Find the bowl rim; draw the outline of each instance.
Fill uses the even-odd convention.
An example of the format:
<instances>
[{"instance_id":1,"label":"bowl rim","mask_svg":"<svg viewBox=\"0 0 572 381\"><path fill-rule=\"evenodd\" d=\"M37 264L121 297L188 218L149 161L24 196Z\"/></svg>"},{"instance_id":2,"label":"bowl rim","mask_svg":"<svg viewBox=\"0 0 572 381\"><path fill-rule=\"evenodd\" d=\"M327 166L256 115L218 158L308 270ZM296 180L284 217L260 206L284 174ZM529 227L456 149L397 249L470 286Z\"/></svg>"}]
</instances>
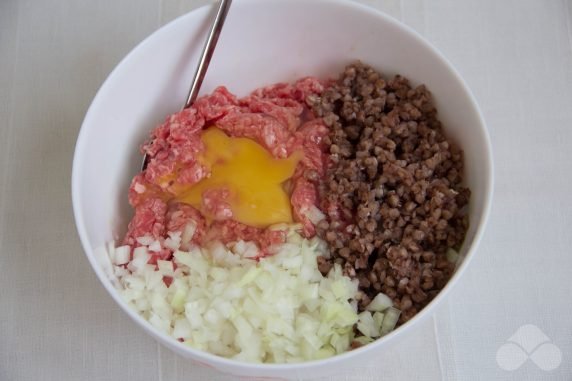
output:
<instances>
[{"instance_id":1,"label":"bowl rim","mask_svg":"<svg viewBox=\"0 0 572 381\"><path fill-rule=\"evenodd\" d=\"M207 4L182 15L155 30L133 48L114 68L102 84L91 103L85 116L76 143L73 158L71 182L72 204L76 228L85 254L100 282L122 310L144 329L149 334L164 345L177 348L191 356L192 361L206 361L209 365L238 368L245 370L251 369L281 371L302 370L319 366L327 366L345 360L349 360L388 344L420 322L430 316L436 306L441 303L466 270L474 256L482 239L491 209L494 184L494 175L492 146L484 117L473 94L463 79L447 58L434 46L411 27L377 9L348 0L312 0L320 3L345 7L350 11L364 12L376 17L382 22L388 23L426 47L435 57L452 75L459 84L475 113L484 139L486 151L482 165L485 169L486 183L484 189L484 207L472 242L463 261L444 287L431 302L410 320L395 330L367 345L325 359L308 361L297 363L250 363L222 357L184 345L165 333L159 331L124 302L105 274L94 254L95 249L91 247L84 222L85 219L81 208L82 200L80 194L81 169L83 165L82 152L85 145L89 143L86 138L86 131L96 107L105 92L107 85L117 76L121 69L135 54L161 31L172 28L192 14L207 13L215 4ZM269 4L270 0L242 0L241 5L252 6L258 4ZM271 0L275 3L302 4L308 0Z\"/></svg>"}]
</instances>

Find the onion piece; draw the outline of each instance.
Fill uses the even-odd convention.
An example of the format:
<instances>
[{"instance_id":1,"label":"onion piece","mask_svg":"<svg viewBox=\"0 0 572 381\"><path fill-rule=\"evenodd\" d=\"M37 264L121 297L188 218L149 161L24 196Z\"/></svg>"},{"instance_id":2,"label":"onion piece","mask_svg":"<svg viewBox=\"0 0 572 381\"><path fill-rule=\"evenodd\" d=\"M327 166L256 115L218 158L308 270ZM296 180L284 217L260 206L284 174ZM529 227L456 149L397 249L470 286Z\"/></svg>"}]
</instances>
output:
<instances>
[{"instance_id":1,"label":"onion piece","mask_svg":"<svg viewBox=\"0 0 572 381\"><path fill-rule=\"evenodd\" d=\"M380 335L384 335L388 333L394 329L398 321L401 311L393 307L390 307L385 311L383 321L380 328Z\"/></svg>"},{"instance_id":2,"label":"onion piece","mask_svg":"<svg viewBox=\"0 0 572 381\"><path fill-rule=\"evenodd\" d=\"M452 263L456 264L459 258L459 253L453 249L452 248L448 248L446 252L446 257L449 262Z\"/></svg>"},{"instance_id":3,"label":"onion piece","mask_svg":"<svg viewBox=\"0 0 572 381\"><path fill-rule=\"evenodd\" d=\"M386 295L380 292L374 298L371 302L367 305L366 310L373 312L377 311L381 312L388 308L393 306L393 303L391 299Z\"/></svg>"},{"instance_id":4,"label":"onion piece","mask_svg":"<svg viewBox=\"0 0 572 381\"><path fill-rule=\"evenodd\" d=\"M323 358L347 351L354 340L369 341L394 326L399 315L386 306L387 302L382 296L376 297L369 308L386 312L366 311L357 315L358 282L343 275L341 266L335 265L325 277L317 269L317 256L326 255L327 246L319 239L306 240L294 230L282 227L287 233L287 242L274 246L274 255L262 257L255 261L249 258L253 247L258 250L254 243L239 241L227 246L219 242L211 242L202 248L190 244L185 248L182 244L174 251L172 261L158 260L156 265L148 264L150 249L147 245L133 249L133 258L126 268L114 265L114 270L120 277L121 294L128 304L158 329L195 348L230 358L253 362L295 362ZM149 246L161 245L160 250L175 246L180 234L175 232L163 241L152 241ZM166 275L173 279L168 287L163 280ZM354 329L355 325L364 336L355 337Z\"/></svg>"},{"instance_id":5,"label":"onion piece","mask_svg":"<svg viewBox=\"0 0 572 381\"><path fill-rule=\"evenodd\" d=\"M197 226L196 222L192 221L191 221L186 224L181 236L181 244L184 245L188 245L191 241L193 238L196 231ZM184 247L185 249L188 247Z\"/></svg>"},{"instance_id":6,"label":"onion piece","mask_svg":"<svg viewBox=\"0 0 572 381\"><path fill-rule=\"evenodd\" d=\"M147 236L140 237L135 240L141 245L144 246L148 246L152 244L154 240L152 236L146 235Z\"/></svg>"},{"instance_id":7,"label":"onion piece","mask_svg":"<svg viewBox=\"0 0 572 381\"><path fill-rule=\"evenodd\" d=\"M130 259L131 251L131 247L127 245L122 246L118 247L114 250L114 256L113 254L112 260L113 264L118 265L123 265L128 263Z\"/></svg>"},{"instance_id":8,"label":"onion piece","mask_svg":"<svg viewBox=\"0 0 572 381\"><path fill-rule=\"evenodd\" d=\"M358 315L358 319L357 328L365 337L375 338L380 336L380 327L376 325L376 324L370 311L364 311Z\"/></svg>"},{"instance_id":9,"label":"onion piece","mask_svg":"<svg viewBox=\"0 0 572 381\"><path fill-rule=\"evenodd\" d=\"M301 210L301 214L307 217L313 225L317 225L320 222L325 219L325 216L323 212L314 205L312 205L308 207Z\"/></svg>"}]
</instances>

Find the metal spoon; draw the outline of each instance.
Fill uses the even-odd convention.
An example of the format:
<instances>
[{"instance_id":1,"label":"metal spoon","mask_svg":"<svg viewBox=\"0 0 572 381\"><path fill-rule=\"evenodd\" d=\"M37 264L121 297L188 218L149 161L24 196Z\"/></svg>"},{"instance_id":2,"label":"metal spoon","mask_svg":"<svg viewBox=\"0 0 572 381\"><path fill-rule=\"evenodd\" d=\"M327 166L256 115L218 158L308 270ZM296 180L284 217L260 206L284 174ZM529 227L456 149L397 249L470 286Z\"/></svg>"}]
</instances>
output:
<instances>
[{"instance_id":1,"label":"metal spoon","mask_svg":"<svg viewBox=\"0 0 572 381\"><path fill-rule=\"evenodd\" d=\"M193 104L196 99L210 63L227 14L232 1L233 0L221 0L213 23L203 49L199 63L195 72L191 86L185 103L182 109L188 108ZM146 169L149 159L148 155L145 154L143 159L142 170Z\"/></svg>"}]
</instances>

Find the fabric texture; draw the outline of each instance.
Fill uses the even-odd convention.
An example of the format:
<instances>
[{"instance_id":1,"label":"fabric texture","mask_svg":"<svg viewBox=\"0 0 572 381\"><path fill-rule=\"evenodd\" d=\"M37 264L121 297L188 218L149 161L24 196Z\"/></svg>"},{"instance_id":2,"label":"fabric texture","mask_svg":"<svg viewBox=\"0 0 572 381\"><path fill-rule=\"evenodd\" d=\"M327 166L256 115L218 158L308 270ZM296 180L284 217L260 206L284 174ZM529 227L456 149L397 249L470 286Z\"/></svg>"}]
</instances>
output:
<instances>
[{"instance_id":1,"label":"fabric texture","mask_svg":"<svg viewBox=\"0 0 572 381\"><path fill-rule=\"evenodd\" d=\"M485 236L469 269L442 306L378 360L361 369L348 369L330 380L572 380L572 236L572 175L572 0L360 0L364 4L380 9L411 26L440 49L459 71L476 96L488 124L494 151L495 173L494 205ZM162 24L209 1L201 0L62 1L6 0L0 1L0 380L231 380L226 376L196 366L156 343L130 320L108 296L90 268L77 237L71 209L70 178L73 148L85 112L102 81L125 54ZM529 324L541 330L553 346L536 345L523 355L525 360L516 370L507 370L533 336ZM548 365L558 360L555 347L562 357L553 371Z\"/></svg>"}]
</instances>

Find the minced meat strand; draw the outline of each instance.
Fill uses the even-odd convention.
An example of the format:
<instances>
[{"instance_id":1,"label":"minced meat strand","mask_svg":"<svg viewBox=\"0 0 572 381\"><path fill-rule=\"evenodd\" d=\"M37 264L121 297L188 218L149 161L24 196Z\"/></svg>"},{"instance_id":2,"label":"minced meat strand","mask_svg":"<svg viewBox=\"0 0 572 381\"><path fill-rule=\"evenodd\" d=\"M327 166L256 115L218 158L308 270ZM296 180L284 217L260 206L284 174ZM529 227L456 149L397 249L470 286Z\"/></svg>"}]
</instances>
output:
<instances>
[{"instance_id":1,"label":"minced meat strand","mask_svg":"<svg viewBox=\"0 0 572 381\"><path fill-rule=\"evenodd\" d=\"M358 279L361 292L359 309L363 310L378 292L382 292L389 296L401 311L400 323L407 321L428 303L444 286L452 274L454 267L446 258L448 248L460 248L469 223L466 212L470 191L462 185L463 162L462 151L445 137L429 92L424 85L412 87L407 79L398 75L389 80L367 65L358 62L347 67L337 80L320 95L306 98L316 116L321 117L330 130L324 142L329 148L330 165L319 189L320 206L327 218L317 225L317 234L328 242L331 252L330 258L319 258L318 267L325 275L335 262L341 264L346 274Z\"/></svg>"},{"instance_id":2,"label":"minced meat strand","mask_svg":"<svg viewBox=\"0 0 572 381\"><path fill-rule=\"evenodd\" d=\"M210 94L200 98L190 107L170 116L152 131L151 138L141 149L148 157L148 166L133 178L129 191L129 202L135 210L135 214L129 225L123 243L137 247L137 238L148 236L158 240L165 239L169 232L183 231L188 222L196 225L193 242L200 245L214 239L219 239L225 243L235 240L246 240L258 243L261 252L266 253L267 246L286 240L283 234L245 225L233 220L230 206L225 201L227 194L225 189L216 189L202 194L202 206L217 218L217 223L208 224L199 211L176 200L178 194L209 176L211 171L198 159L205 149L201 136L203 130L209 127L216 127L232 137L246 137L252 139L264 147L276 158L285 158L296 152L304 154L289 182L294 217L302 226L304 237L315 236L315 227L305 211L316 206L317 192L316 188L325 171L326 154L321 139L328 135L328 128L309 111L305 99L318 97L324 88L324 84L315 77L305 77L292 84L280 83L260 88L243 98L238 98L221 85ZM160 259L168 259L172 253L162 253Z\"/></svg>"}]
</instances>

